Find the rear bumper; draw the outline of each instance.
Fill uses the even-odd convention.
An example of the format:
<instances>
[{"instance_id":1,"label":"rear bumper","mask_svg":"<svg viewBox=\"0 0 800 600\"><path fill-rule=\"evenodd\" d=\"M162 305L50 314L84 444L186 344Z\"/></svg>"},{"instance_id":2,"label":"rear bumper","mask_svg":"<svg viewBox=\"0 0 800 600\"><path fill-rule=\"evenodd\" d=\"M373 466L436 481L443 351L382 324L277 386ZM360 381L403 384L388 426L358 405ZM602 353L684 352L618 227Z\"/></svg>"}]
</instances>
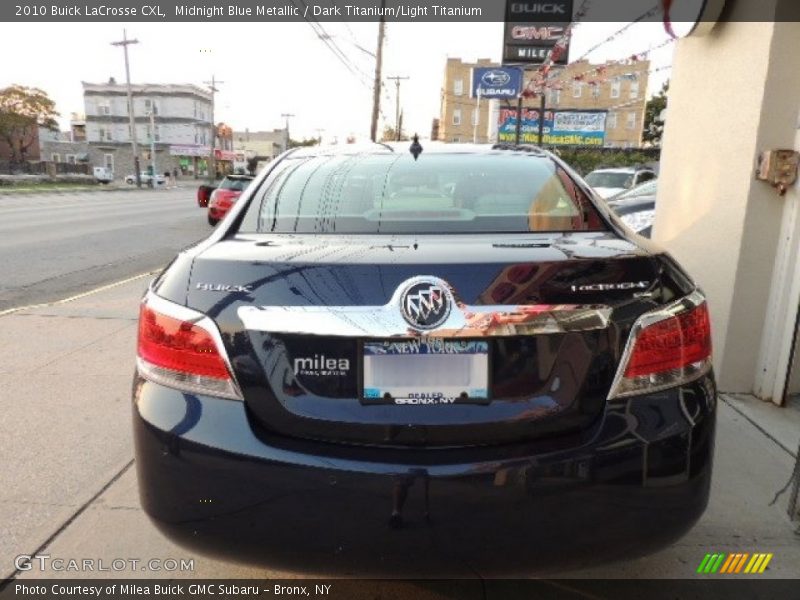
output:
<instances>
[{"instance_id":1,"label":"rear bumper","mask_svg":"<svg viewBox=\"0 0 800 600\"><path fill-rule=\"evenodd\" d=\"M254 431L243 403L183 393L137 378L134 387L134 423L137 467L142 505L158 527L174 540L201 553L296 571L358 575L423 576L526 575L646 554L677 540L694 524L706 507L710 485L717 397L711 375L684 387L635 398L610 407L590 443L568 450L476 462L474 449L465 462L450 450L445 461L432 449L425 460L402 462L403 451L346 448L318 443L275 439L273 443Z\"/></svg>"}]
</instances>

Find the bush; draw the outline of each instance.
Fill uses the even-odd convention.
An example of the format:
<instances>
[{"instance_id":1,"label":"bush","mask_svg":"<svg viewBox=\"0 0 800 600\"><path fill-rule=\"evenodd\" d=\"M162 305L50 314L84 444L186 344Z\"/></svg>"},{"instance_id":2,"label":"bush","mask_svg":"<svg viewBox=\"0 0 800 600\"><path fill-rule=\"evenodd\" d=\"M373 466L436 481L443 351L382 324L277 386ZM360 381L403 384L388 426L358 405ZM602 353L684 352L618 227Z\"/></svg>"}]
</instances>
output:
<instances>
[{"instance_id":1,"label":"bush","mask_svg":"<svg viewBox=\"0 0 800 600\"><path fill-rule=\"evenodd\" d=\"M580 174L585 175L598 168L626 167L657 163L660 157L660 148L638 149L598 148L573 147L549 148Z\"/></svg>"}]
</instances>

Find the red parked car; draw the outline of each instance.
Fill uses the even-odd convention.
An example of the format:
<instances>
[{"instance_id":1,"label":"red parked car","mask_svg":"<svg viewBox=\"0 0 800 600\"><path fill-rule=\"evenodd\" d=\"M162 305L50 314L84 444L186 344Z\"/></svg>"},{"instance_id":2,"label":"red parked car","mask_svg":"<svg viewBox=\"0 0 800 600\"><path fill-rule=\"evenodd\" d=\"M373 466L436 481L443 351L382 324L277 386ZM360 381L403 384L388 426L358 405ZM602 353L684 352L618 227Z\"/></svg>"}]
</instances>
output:
<instances>
[{"instance_id":1,"label":"red parked car","mask_svg":"<svg viewBox=\"0 0 800 600\"><path fill-rule=\"evenodd\" d=\"M215 226L227 213L241 194L254 178L248 175L227 175L212 193L208 202L208 221L210 225Z\"/></svg>"}]
</instances>

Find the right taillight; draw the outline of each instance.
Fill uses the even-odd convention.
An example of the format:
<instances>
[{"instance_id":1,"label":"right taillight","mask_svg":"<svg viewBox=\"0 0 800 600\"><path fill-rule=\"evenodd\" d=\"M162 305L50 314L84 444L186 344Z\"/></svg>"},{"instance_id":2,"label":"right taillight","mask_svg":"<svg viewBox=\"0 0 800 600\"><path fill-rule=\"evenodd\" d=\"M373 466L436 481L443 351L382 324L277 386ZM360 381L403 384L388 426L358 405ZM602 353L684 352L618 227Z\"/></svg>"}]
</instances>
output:
<instances>
[{"instance_id":1,"label":"right taillight","mask_svg":"<svg viewBox=\"0 0 800 600\"><path fill-rule=\"evenodd\" d=\"M149 292L141 303L140 312L137 351L137 369L145 379L184 391L204 394L233 399L241 399L241 393L233 377L218 330L212 320L203 314L165 300Z\"/></svg>"},{"instance_id":2,"label":"right taillight","mask_svg":"<svg viewBox=\"0 0 800 600\"><path fill-rule=\"evenodd\" d=\"M608 399L637 395L657 391L687 383L710 371L712 353L710 323L707 305L702 295L697 291L689 296L665 308L643 315L634 325Z\"/></svg>"}]
</instances>

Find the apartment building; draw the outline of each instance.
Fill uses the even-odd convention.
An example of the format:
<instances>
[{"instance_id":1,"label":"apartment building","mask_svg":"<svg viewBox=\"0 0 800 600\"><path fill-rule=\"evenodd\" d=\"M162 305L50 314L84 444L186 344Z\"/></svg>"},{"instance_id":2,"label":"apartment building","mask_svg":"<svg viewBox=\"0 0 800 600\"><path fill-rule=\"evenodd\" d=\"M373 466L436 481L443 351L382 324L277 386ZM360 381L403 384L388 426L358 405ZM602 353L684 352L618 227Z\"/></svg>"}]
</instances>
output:
<instances>
[{"instance_id":1,"label":"apartment building","mask_svg":"<svg viewBox=\"0 0 800 600\"><path fill-rule=\"evenodd\" d=\"M211 92L191 84L133 84L132 92L136 140L138 144L140 165L143 170L150 164L152 147L155 147L156 168L159 172L178 169L185 175L203 176L206 172L213 128L212 117ZM118 83L112 78L106 84L83 83L86 139L89 146L90 161L93 165L110 167L119 178L134 172L128 102L126 85Z\"/></svg>"}]
</instances>

